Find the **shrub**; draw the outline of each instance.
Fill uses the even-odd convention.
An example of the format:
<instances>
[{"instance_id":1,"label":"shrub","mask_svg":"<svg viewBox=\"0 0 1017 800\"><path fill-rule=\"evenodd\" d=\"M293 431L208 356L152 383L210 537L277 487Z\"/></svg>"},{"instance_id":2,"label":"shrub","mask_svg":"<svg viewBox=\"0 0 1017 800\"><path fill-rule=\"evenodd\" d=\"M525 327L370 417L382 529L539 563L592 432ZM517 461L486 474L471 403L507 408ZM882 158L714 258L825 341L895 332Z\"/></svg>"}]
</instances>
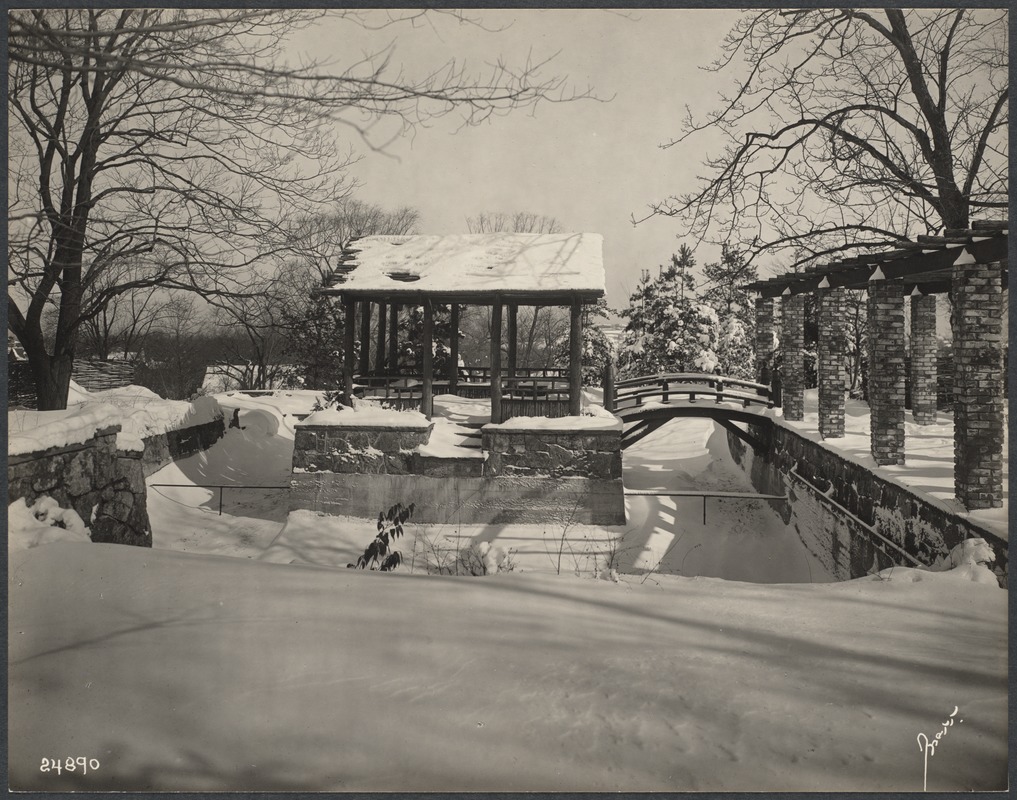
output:
<instances>
[{"instance_id":1,"label":"shrub","mask_svg":"<svg viewBox=\"0 0 1017 800\"><path fill-rule=\"evenodd\" d=\"M404 525L412 515L414 508L413 502L407 506L397 503L386 512L380 513L377 523L378 533L355 563L347 564L348 568L354 568L387 571L394 570L402 561L401 551L391 549L391 541L402 536L404 532Z\"/></svg>"}]
</instances>

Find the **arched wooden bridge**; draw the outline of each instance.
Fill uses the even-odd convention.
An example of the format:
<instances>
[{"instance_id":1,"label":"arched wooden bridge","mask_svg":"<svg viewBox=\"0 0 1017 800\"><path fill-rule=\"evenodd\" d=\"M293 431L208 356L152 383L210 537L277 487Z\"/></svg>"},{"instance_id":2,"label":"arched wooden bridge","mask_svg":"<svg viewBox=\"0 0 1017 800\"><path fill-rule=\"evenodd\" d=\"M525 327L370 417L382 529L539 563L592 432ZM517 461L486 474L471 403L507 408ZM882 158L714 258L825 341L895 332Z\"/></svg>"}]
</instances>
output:
<instances>
[{"instance_id":1,"label":"arched wooden bridge","mask_svg":"<svg viewBox=\"0 0 1017 800\"><path fill-rule=\"evenodd\" d=\"M617 381L613 387L605 387L604 407L621 418L626 427L621 440L625 449L656 430L669 420L680 417L710 417L758 450L763 446L759 439L732 423L737 422L757 423L768 418L758 413L775 405L771 386L721 375L701 373L670 373L635 377Z\"/></svg>"}]
</instances>

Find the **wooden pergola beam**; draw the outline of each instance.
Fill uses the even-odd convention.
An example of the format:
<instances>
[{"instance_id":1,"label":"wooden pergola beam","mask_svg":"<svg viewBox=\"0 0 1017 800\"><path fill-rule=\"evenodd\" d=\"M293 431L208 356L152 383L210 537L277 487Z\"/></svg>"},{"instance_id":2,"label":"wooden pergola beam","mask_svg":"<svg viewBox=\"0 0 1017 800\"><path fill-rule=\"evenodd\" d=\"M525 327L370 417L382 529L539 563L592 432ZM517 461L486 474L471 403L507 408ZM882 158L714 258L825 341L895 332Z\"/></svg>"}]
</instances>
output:
<instances>
[{"instance_id":1,"label":"wooden pergola beam","mask_svg":"<svg viewBox=\"0 0 1017 800\"><path fill-rule=\"evenodd\" d=\"M750 283L745 287L757 292L762 297L778 297L788 293L793 295L813 292L820 288L834 288L865 289L877 267L885 280L901 279L913 286L916 282L938 287L947 285L951 279L953 264L964 249L979 263L1006 262L1008 249L1008 238L1004 236L993 236L989 238L974 238L952 241L947 244L930 244L925 248L915 245L905 249L860 256L838 263L824 265L813 271L801 274L779 276L772 279Z\"/></svg>"}]
</instances>

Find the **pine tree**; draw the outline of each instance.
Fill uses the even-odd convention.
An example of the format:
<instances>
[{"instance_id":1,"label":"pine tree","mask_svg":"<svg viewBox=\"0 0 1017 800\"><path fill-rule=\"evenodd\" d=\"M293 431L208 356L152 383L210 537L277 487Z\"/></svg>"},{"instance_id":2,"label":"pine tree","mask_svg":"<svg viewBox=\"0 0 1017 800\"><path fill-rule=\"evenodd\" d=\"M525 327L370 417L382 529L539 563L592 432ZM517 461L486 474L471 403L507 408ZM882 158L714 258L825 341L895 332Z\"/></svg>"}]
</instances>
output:
<instances>
[{"instance_id":1,"label":"pine tree","mask_svg":"<svg viewBox=\"0 0 1017 800\"><path fill-rule=\"evenodd\" d=\"M715 350L717 343L717 315L711 308L696 297L694 280L691 271L696 262L691 249L682 245L667 267L661 266L656 280L646 272L635 292L631 295L629 307L621 312L627 320L619 356L619 370L628 375L694 371L713 371L717 361Z\"/></svg>"},{"instance_id":2,"label":"pine tree","mask_svg":"<svg viewBox=\"0 0 1017 800\"><path fill-rule=\"evenodd\" d=\"M754 339L755 321L753 295L744 285L756 279L756 269L747 264L744 256L738 249L724 245L720 262L704 265L705 282L700 297L715 313L717 318L716 329L717 338L715 367L724 375L755 381L754 368Z\"/></svg>"}]
</instances>

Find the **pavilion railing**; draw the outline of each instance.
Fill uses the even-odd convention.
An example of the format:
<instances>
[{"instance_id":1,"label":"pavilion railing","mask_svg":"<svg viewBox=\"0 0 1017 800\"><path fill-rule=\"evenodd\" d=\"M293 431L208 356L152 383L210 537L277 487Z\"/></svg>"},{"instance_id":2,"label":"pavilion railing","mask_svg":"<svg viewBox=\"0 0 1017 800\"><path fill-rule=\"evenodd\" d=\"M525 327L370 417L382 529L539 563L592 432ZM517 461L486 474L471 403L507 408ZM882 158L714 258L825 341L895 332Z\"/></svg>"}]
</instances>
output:
<instances>
[{"instance_id":1,"label":"pavilion railing","mask_svg":"<svg viewBox=\"0 0 1017 800\"><path fill-rule=\"evenodd\" d=\"M546 416L557 417L567 415L569 406L569 379L567 370L558 369L519 368L514 377L502 377L502 417L506 419L512 416ZM421 408L423 395L422 376L410 373L393 376L354 376L355 396L379 401L399 409ZM448 393L467 398L490 398L490 370L486 367L460 368L460 379L453 388L448 379L433 380L432 391L435 396Z\"/></svg>"}]
</instances>

